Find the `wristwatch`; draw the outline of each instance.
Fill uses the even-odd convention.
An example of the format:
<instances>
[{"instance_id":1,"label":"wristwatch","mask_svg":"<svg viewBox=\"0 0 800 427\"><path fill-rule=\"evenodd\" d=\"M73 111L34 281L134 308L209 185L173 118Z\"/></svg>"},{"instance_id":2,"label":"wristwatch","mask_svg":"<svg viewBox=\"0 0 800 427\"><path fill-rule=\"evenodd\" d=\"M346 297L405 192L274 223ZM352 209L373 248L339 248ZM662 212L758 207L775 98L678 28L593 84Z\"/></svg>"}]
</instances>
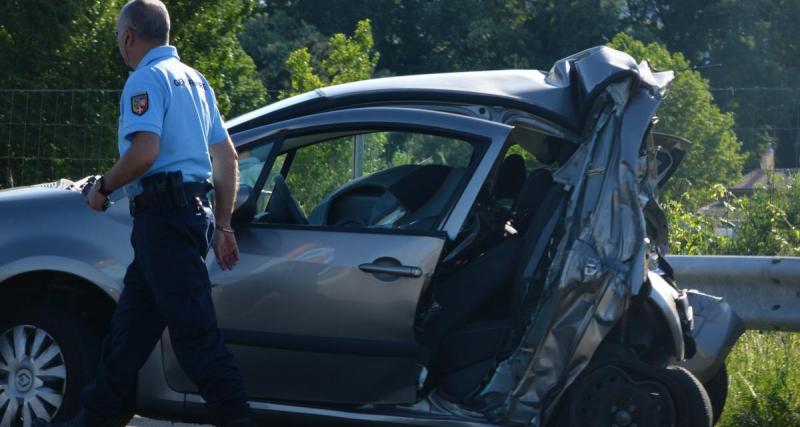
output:
<instances>
[{"instance_id":1,"label":"wristwatch","mask_svg":"<svg viewBox=\"0 0 800 427\"><path fill-rule=\"evenodd\" d=\"M104 177L100 177L97 181L96 183L98 192L106 197L107 197L114 191L112 190L110 191L105 188L105 182Z\"/></svg>"}]
</instances>

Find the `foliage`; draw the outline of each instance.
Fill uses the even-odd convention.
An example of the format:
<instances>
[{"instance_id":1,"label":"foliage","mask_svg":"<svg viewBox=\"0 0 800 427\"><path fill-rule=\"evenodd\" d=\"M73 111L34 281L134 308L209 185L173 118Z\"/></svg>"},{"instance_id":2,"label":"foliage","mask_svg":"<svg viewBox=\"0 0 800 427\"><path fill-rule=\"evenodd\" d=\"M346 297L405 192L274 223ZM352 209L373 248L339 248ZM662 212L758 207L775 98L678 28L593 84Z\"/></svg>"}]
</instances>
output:
<instances>
[{"instance_id":1,"label":"foliage","mask_svg":"<svg viewBox=\"0 0 800 427\"><path fill-rule=\"evenodd\" d=\"M230 0L176 1L166 1L172 17L173 27L172 41L185 61L203 73L216 91L221 112L226 115L238 115L264 105L267 99L265 86L257 76L257 69L252 59L246 54L237 37L239 32L243 29L243 19L252 14L256 4L256 0Z\"/></svg>"},{"instance_id":2,"label":"foliage","mask_svg":"<svg viewBox=\"0 0 800 427\"><path fill-rule=\"evenodd\" d=\"M0 70L0 88L101 89L121 89L127 76L127 71L120 57L113 32L116 24L116 17L125 0L76 0L57 2L42 0L0 0ZM222 112L237 114L261 105L266 101L265 90L257 74L255 65L242 48L237 38L244 18L253 12L257 0L204 0L200 1L166 0L172 22L172 43L177 46L182 59L204 73L216 91ZM104 106L99 110L106 110L110 106Z\"/></svg>"},{"instance_id":3,"label":"foliage","mask_svg":"<svg viewBox=\"0 0 800 427\"><path fill-rule=\"evenodd\" d=\"M797 355L800 350L800 335L783 332L771 332L749 331L740 338L727 360L730 384L726 407L718 426L726 427L800 426L800 396L797 392L800 386L800 367L797 362Z\"/></svg>"},{"instance_id":4,"label":"foliage","mask_svg":"<svg viewBox=\"0 0 800 427\"><path fill-rule=\"evenodd\" d=\"M686 193L679 198L668 200L662 205L669 220L671 252L680 254L760 255L779 255L800 256L800 231L797 227L800 216L800 174L789 178L785 185L777 185L773 188L760 190L749 197L735 197L721 185L716 185L704 193L694 192ZM721 231L727 231L730 235L721 235Z\"/></svg>"},{"instance_id":5,"label":"foliage","mask_svg":"<svg viewBox=\"0 0 800 427\"><path fill-rule=\"evenodd\" d=\"M669 199L665 201L662 207L666 213L670 229L669 230L670 251L679 254L694 255L722 253L729 244L728 239L715 233L714 229L718 222L712 216L694 213L698 204L697 194L685 193L681 199ZM722 185L715 185L705 196L702 200L718 200L729 196L727 191ZM723 202L726 207L730 206L727 202Z\"/></svg>"},{"instance_id":6,"label":"foliage","mask_svg":"<svg viewBox=\"0 0 800 427\"><path fill-rule=\"evenodd\" d=\"M741 144L733 131L734 121L732 114L723 114L715 104L709 89L709 82L701 76L699 72L692 70L688 61L679 53L671 53L658 43L645 44L621 32L608 44L614 48L627 52L639 61L646 59L655 70L674 70L676 74L667 98L660 108L658 113L660 120L656 130L682 136L693 142L687 156L683 160L679 169L670 181L677 183L703 189L717 183L729 184L740 177L745 158L740 152ZM664 190L666 195L674 194L674 183Z\"/></svg>"},{"instance_id":7,"label":"foliage","mask_svg":"<svg viewBox=\"0 0 800 427\"><path fill-rule=\"evenodd\" d=\"M365 20L357 23L353 36L348 37L340 33L333 35L328 41L328 45L320 59L313 58L308 48L301 48L292 52L286 62L286 67L290 72L291 90L284 93L283 97L294 95L332 84L339 84L371 78L380 55L373 50L374 44L370 20Z\"/></svg>"},{"instance_id":8,"label":"foliage","mask_svg":"<svg viewBox=\"0 0 800 427\"><path fill-rule=\"evenodd\" d=\"M624 6L623 0L571 0L567 2L551 0L266 0L264 9L271 14L283 13L282 19L292 20L296 28L313 28L323 34L332 34L350 30L359 20L370 19L378 36L375 41L377 50L384 53L378 65L378 74L409 74L506 68L548 68L553 61L587 47L604 43L619 30ZM250 21L254 31L268 31L269 23ZM272 62L284 60L285 56L258 63L260 68ZM282 82L269 80L268 85L277 87ZM284 39L294 40L285 34L279 34Z\"/></svg>"},{"instance_id":9,"label":"foliage","mask_svg":"<svg viewBox=\"0 0 800 427\"><path fill-rule=\"evenodd\" d=\"M374 45L370 20L358 21L356 29L352 37L348 38L343 34L336 34L330 40L330 55L322 61L322 65L329 78L330 84L339 84L366 79L370 78L374 71L380 55L372 51Z\"/></svg>"},{"instance_id":10,"label":"foliage","mask_svg":"<svg viewBox=\"0 0 800 427\"><path fill-rule=\"evenodd\" d=\"M242 46L251 57L257 66L262 80L271 88L280 88L284 90L290 87L290 79L291 71L285 66L287 59L291 53L300 48L307 47L311 57L320 57L327 44L327 39L312 25L296 19L283 10L278 10L270 13L262 12L256 14L245 22L240 38Z\"/></svg>"},{"instance_id":11,"label":"foliage","mask_svg":"<svg viewBox=\"0 0 800 427\"><path fill-rule=\"evenodd\" d=\"M311 54L307 48L302 48L292 52L286 62L286 69L290 72L291 85L290 83L291 91L281 95L285 97L290 94L297 94L311 91L318 88L325 86L321 77L316 74L312 65L312 58Z\"/></svg>"},{"instance_id":12,"label":"foliage","mask_svg":"<svg viewBox=\"0 0 800 427\"><path fill-rule=\"evenodd\" d=\"M794 96L779 96L771 88L797 87L800 81L796 68L798 46L795 42L800 34L795 18L800 12L800 2L764 0L700 0L696 1L674 0L627 0L629 13L625 25L632 35L651 41L662 41L670 50L682 52L694 62L715 87L722 88L760 86L762 90L742 92L722 92L717 102L724 110L735 112L744 149L749 153L760 154L768 143L777 141L776 167L795 167L800 159L800 147L797 143L798 134ZM752 156L746 167L757 167L757 156Z\"/></svg>"},{"instance_id":13,"label":"foliage","mask_svg":"<svg viewBox=\"0 0 800 427\"><path fill-rule=\"evenodd\" d=\"M38 89L34 92L5 91L0 102L0 123L24 123L24 126L8 125L0 128L0 139L6 159L0 173L0 186L22 185L64 177L75 178L99 172L108 167L108 160L116 157L116 123L119 109L118 94L114 91L122 88L128 73L119 53L114 35L117 15L125 0L75 0L56 2L41 0L0 0L0 89ZM235 115L266 103L266 92L253 62L245 53L237 39L244 18L253 12L257 0L191 1L174 0L166 2L172 18L172 40L183 60L203 72L214 88L224 115ZM44 92L40 89L71 89L67 92ZM112 91L82 91L82 89L108 89Z\"/></svg>"}]
</instances>

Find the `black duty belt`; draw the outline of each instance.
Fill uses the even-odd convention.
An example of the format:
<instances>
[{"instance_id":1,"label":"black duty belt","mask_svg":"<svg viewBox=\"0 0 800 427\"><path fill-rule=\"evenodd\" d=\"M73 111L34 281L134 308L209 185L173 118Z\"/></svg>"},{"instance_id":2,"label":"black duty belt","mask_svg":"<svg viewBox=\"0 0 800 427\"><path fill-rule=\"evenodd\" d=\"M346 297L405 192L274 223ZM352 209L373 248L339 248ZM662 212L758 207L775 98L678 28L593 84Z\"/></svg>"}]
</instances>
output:
<instances>
[{"instance_id":1,"label":"black duty belt","mask_svg":"<svg viewBox=\"0 0 800 427\"><path fill-rule=\"evenodd\" d=\"M209 182L185 182L180 184L176 183L155 190L146 186L144 192L130 200L130 209L131 217L141 213L164 213L191 206L208 206L208 201L207 194L213 187Z\"/></svg>"}]
</instances>

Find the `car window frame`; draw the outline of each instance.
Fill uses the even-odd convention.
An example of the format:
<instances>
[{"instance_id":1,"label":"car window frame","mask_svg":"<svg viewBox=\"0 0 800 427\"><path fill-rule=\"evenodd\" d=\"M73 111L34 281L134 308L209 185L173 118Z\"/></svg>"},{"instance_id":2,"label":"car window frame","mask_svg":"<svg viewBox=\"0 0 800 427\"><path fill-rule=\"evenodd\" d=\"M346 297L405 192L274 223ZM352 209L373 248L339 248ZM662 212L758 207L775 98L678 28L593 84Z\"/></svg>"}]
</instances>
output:
<instances>
[{"instance_id":1,"label":"car window frame","mask_svg":"<svg viewBox=\"0 0 800 427\"><path fill-rule=\"evenodd\" d=\"M238 225L253 228L274 228L337 232L408 235L441 237L455 239L466 218L468 212L514 130L512 126L479 118L430 110L393 107L366 107L324 112L243 131L232 136L237 143L237 150L250 149L257 145L273 142L273 147L256 184L258 189L263 187L277 156L287 154L283 168L289 168L291 151L317 143L323 143L325 139L284 150L286 138L317 134L321 135L350 130L355 133L389 131L424 133L458 139L473 143L474 147L468 170L437 219L436 224L431 230L415 230L391 228L381 228L257 223L249 222ZM355 113L368 114L382 114L397 119L391 114L411 115L400 122L368 117L366 122ZM302 121L322 122L303 126ZM454 221L453 215L459 211L460 220ZM435 125L427 123L434 119L442 119ZM466 192L470 192L469 201L464 200ZM340 115L346 116L339 122L335 121ZM454 127L452 122L457 122L462 127ZM476 180L476 175L483 176L481 180Z\"/></svg>"}]
</instances>

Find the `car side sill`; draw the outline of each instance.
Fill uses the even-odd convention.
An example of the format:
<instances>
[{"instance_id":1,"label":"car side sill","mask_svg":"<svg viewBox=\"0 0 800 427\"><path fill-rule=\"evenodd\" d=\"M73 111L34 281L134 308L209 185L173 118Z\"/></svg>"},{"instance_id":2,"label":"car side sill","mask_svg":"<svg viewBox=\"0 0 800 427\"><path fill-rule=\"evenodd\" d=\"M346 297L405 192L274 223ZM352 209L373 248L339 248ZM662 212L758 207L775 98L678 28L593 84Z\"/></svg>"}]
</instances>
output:
<instances>
[{"instance_id":1,"label":"car side sill","mask_svg":"<svg viewBox=\"0 0 800 427\"><path fill-rule=\"evenodd\" d=\"M326 418L330 420L349 421L361 423L373 423L395 425L437 426L460 427L485 427L496 426L496 424L489 424L482 422L458 420L457 418L428 415L427 419L424 414L417 415L381 414L312 407L279 403L256 402L250 401L249 406L255 413L293 415L299 416ZM194 394L187 394L186 399L187 405L204 405L204 401L201 396Z\"/></svg>"},{"instance_id":2,"label":"car side sill","mask_svg":"<svg viewBox=\"0 0 800 427\"><path fill-rule=\"evenodd\" d=\"M220 329L226 343L245 346L300 351L317 352L321 353L357 355L377 357L415 357L420 354L420 345L404 342L331 337L318 337L302 335L228 329Z\"/></svg>"}]
</instances>

